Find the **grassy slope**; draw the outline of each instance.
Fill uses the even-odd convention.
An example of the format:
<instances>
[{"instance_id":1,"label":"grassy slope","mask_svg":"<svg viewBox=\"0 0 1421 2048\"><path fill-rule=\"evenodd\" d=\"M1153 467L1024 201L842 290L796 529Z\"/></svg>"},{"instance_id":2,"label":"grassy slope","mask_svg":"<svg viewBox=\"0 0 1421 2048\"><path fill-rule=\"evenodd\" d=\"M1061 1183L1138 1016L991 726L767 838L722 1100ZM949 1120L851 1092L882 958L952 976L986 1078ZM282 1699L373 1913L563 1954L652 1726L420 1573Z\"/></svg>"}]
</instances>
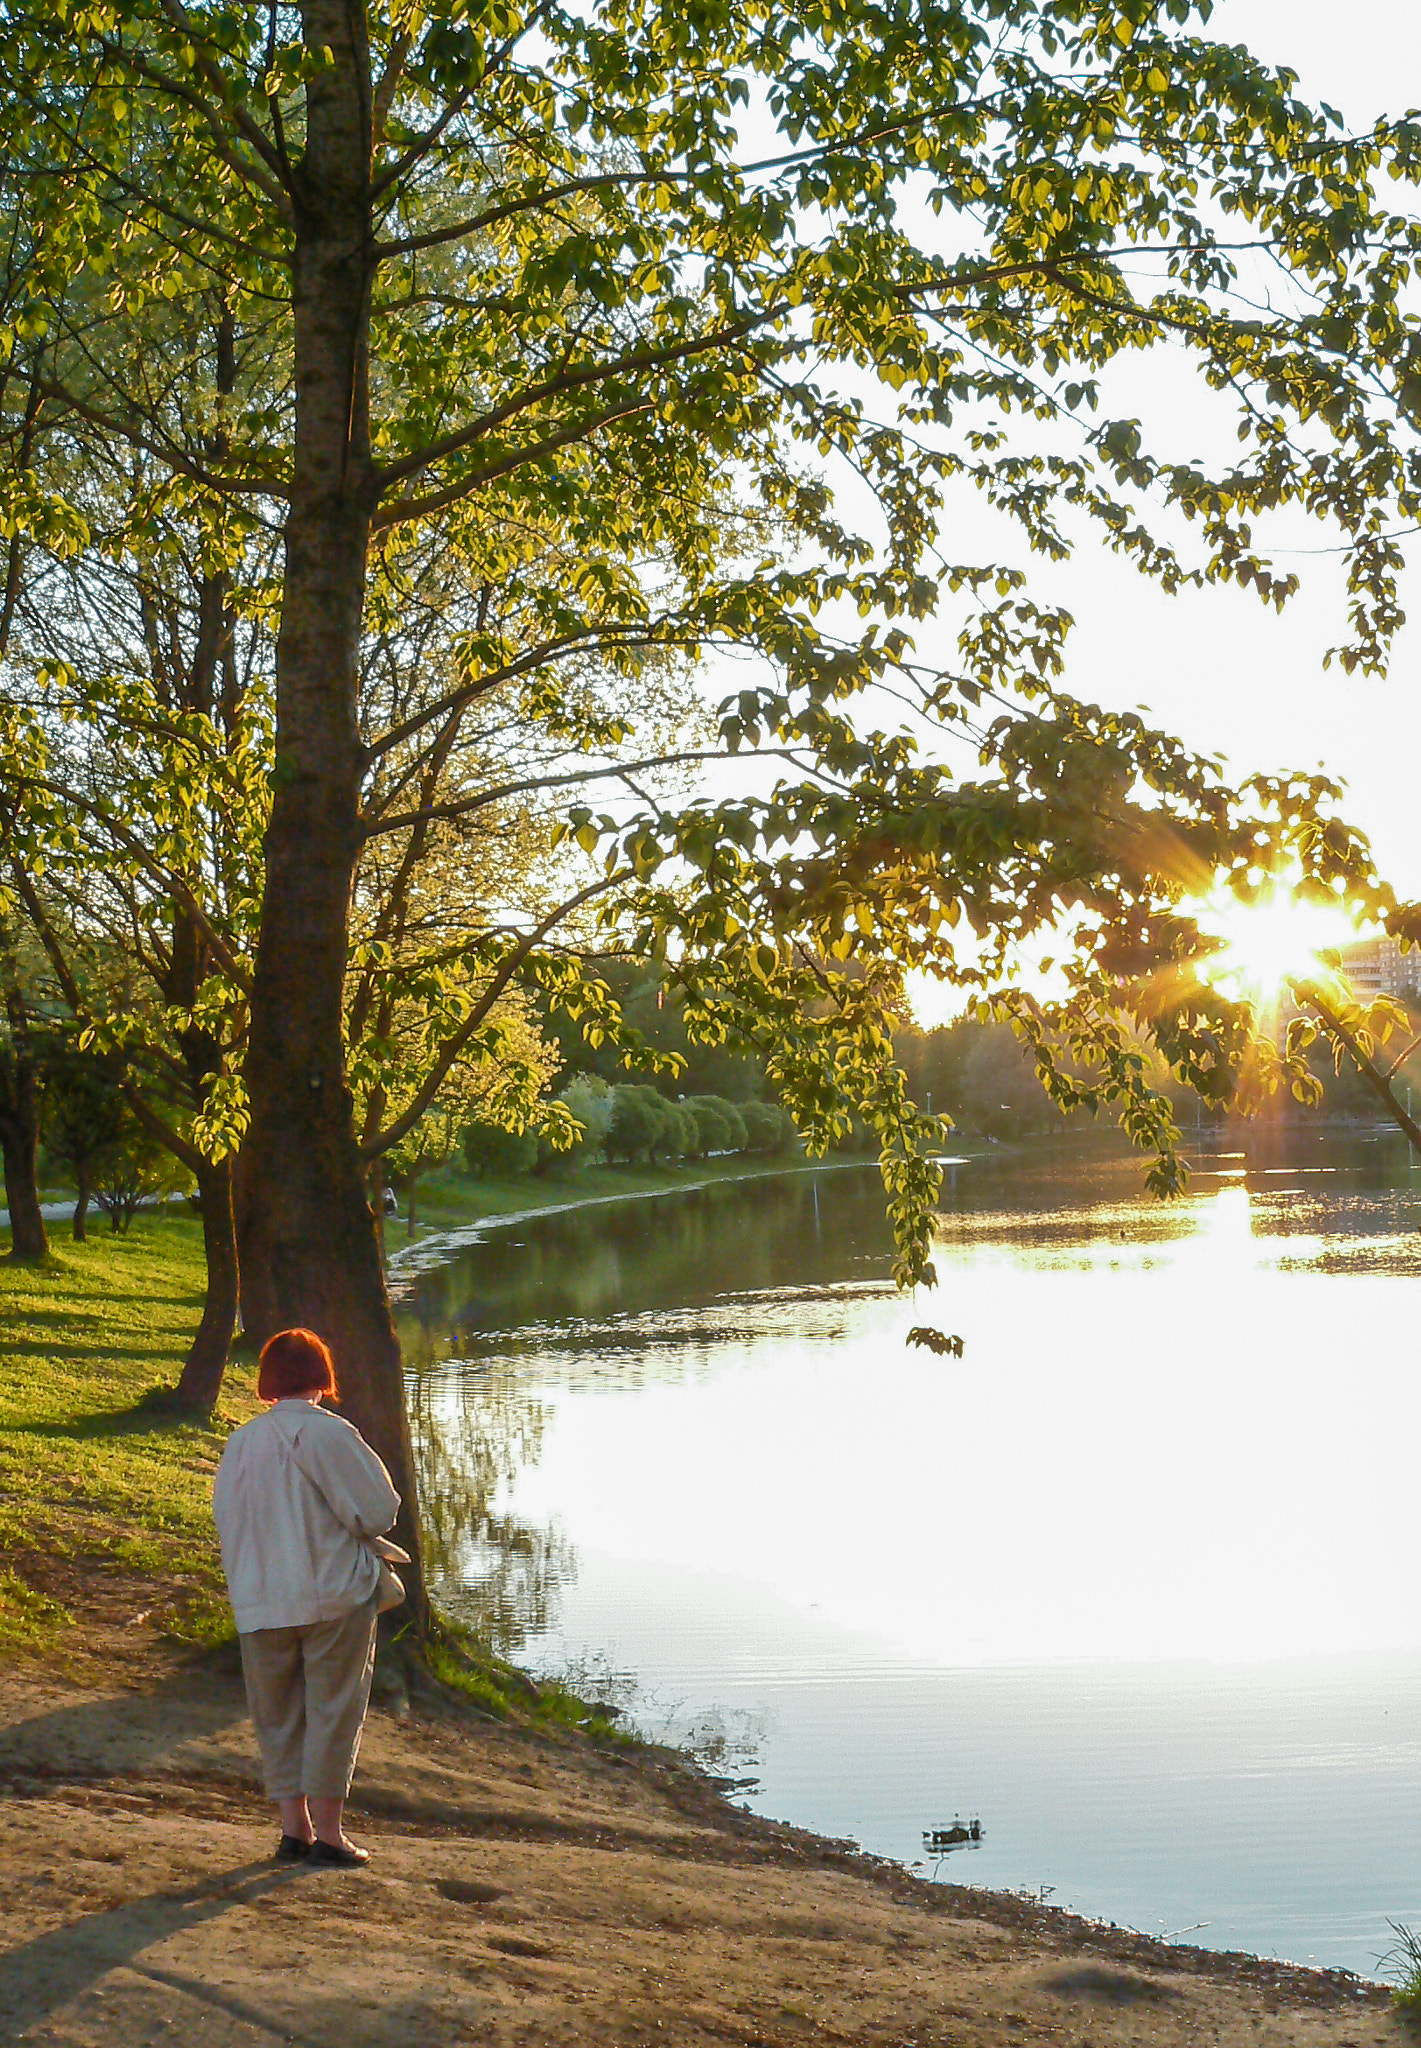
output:
<instances>
[{"instance_id":1,"label":"grassy slope","mask_svg":"<svg viewBox=\"0 0 1421 2048\"><path fill-rule=\"evenodd\" d=\"M753 1160L742 1155L676 1166L590 1166L575 1173L521 1176L508 1179L476 1179L454 1171L431 1175L419 1185L416 1238L491 1216L515 1215L541 1209L671 1190L721 1180L731 1181L857 1162L842 1155L825 1162L795 1157ZM385 1239L392 1254L407 1242L403 1200L400 1215L387 1218Z\"/></svg>"},{"instance_id":2,"label":"grassy slope","mask_svg":"<svg viewBox=\"0 0 1421 2048\"><path fill-rule=\"evenodd\" d=\"M141 1404L154 1388L172 1385L201 1312L204 1277L200 1226L190 1218L140 1216L126 1238L98 1232L83 1246L56 1237L50 1262L39 1269L0 1264L0 1645L41 1647L81 1608L152 1601L147 1611L173 1634L200 1640L222 1631L224 1607L210 1505L211 1476L228 1429L254 1411L246 1374L234 1374L213 1428L178 1424Z\"/></svg>"},{"instance_id":3,"label":"grassy slope","mask_svg":"<svg viewBox=\"0 0 1421 2048\"><path fill-rule=\"evenodd\" d=\"M144 1624L186 1644L214 1644L232 1635L211 1511L211 1480L229 1430L256 1411L250 1362L234 1362L212 1427L176 1422L150 1402L153 1392L173 1386L202 1308L204 1276L200 1225L191 1217L140 1213L126 1238L98 1231L82 1246L54 1234L50 1262L35 1269L0 1260L0 1650L92 1649ZM593 1169L572 1179L481 1182L445 1178L427 1212L432 1227L558 1203L640 1193L745 1173L744 1162L727 1160L696 1169ZM558 1685L534 1682L448 1626L429 1650L433 1669L491 1713L579 1725L615 1741L601 1715ZM391 1249L404 1241L403 1229L393 1224ZM129 1634L136 1656L143 1638Z\"/></svg>"}]
</instances>

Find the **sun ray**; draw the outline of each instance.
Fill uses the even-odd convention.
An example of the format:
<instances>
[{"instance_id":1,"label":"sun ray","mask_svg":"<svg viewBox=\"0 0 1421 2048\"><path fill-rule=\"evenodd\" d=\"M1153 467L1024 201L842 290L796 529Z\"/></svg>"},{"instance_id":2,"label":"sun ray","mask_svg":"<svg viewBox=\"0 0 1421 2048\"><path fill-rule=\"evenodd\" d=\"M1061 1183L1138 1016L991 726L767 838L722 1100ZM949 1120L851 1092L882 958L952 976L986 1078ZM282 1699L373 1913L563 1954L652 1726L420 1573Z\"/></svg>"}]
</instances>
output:
<instances>
[{"instance_id":1,"label":"sun ray","mask_svg":"<svg viewBox=\"0 0 1421 2048\"><path fill-rule=\"evenodd\" d=\"M1341 907L1300 898L1286 882L1276 882L1249 904L1219 891L1199 909L1199 928L1222 943L1203 968L1206 979L1267 1008L1285 996L1297 982L1332 972L1321 956L1343 949L1359 939L1358 927Z\"/></svg>"}]
</instances>

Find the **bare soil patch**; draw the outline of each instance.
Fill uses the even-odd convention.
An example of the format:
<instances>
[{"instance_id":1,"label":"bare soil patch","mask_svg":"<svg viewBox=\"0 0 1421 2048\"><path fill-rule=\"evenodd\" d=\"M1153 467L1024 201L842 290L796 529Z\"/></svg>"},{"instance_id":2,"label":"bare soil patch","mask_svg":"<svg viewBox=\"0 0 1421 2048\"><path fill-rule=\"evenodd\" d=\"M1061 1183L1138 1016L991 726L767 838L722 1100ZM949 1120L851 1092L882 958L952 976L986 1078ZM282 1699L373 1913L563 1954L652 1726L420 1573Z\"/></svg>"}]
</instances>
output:
<instances>
[{"instance_id":1,"label":"bare soil patch","mask_svg":"<svg viewBox=\"0 0 1421 2048\"><path fill-rule=\"evenodd\" d=\"M1409 2038L1378 1989L1346 1977L1157 1944L1004 1895L925 1884L842 1845L746 1816L675 1758L483 1722L440 1695L370 1718L350 1827L373 1853L365 1872L309 1872L269 1861L277 1832L261 1800L250 1728L235 1671L159 1650L101 1622L67 1680L48 1666L10 1675L0 1707L0 2039L70 2048L146 2048L172 2041L348 2048L471 2041L497 2048L583 2043L734 2048L986 2048L1035 2043L1131 2048L1368 2048Z\"/></svg>"}]
</instances>

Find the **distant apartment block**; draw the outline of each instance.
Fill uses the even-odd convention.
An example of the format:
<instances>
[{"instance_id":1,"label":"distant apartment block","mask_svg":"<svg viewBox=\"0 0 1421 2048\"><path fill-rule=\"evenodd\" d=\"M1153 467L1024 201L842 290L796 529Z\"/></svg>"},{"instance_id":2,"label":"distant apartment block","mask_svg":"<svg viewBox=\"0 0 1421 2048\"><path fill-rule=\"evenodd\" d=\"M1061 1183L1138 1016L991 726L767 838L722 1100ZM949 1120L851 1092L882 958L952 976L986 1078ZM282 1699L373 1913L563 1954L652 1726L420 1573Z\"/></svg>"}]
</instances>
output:
<instances>
[{"instance_id":1,"label":"distant apartment block","mask_svg":"<svg viewBox=\"0 0 1421 2048\"><path fill-rule=\"evenodd\" d=\"M1357 998L1362 1001L1380 995L1421 1001L1421 948L1414 947L1404 952L1399 940L1388 935L1355 942L1340 949L1342 970Z\"/></svg>"}]
</instances>

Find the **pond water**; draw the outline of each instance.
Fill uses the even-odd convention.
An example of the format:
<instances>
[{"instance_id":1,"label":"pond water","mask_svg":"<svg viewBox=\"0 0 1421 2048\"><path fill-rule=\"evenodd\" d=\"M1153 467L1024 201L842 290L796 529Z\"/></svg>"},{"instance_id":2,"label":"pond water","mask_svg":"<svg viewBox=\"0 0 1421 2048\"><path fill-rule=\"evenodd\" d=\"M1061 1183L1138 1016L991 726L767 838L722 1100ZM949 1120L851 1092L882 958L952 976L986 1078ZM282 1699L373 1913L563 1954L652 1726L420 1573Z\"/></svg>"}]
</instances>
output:
<instances>
[{"instance_id":1,"label":"pond water","mask_svg":"<svg viewBox=\"0 0 1421 2048\"><path fill-rule=\"evenodd\" d=\"M1298 1131L1199 1156L1187 1199L1165 1207L1143 1197L1139 1159L1060 1143L949 1166L932 1294L897 1295L875 1171L841 1168L516 1221L408 1281L401 1307L440 1599L535 1669L572 1672L651 1733L689 1741L752 1808L845 1837L950 1881L1029 1889L1079 1912L1173 1937L1374 1973L1393 1920L1421 1924L1421 1376L1417 1371L1421 1184L1401 1141ZM964 1337L961 1360L904 1346L908 1328L926 1321Z\"/></svg>"}]
</instances>

